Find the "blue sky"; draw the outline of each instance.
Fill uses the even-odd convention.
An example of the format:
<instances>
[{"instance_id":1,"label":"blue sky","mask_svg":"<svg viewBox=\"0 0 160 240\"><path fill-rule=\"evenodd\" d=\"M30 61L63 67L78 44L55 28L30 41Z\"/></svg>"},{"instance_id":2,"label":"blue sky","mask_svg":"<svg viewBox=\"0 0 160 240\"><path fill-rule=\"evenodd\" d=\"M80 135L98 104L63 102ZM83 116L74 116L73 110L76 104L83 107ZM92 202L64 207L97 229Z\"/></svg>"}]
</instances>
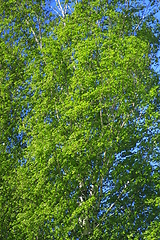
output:
<instances>
[{"instance_id":1,"label":"blue sky","mask_svg":"<svg viewBox=\"0 0 160 240\"><path fill-rule=\"evenodd\" d=\"M160 73L160 50L158 51L158 57L159 57L159 64L158 64L159 65L156 70L158 72ZM159 20L159 24L160 24L160 9L156 15L156 16L158 19ZM159 1L160 2L160 1ZM159 4L160 4L160 3Z\"/></svg>"}]
</instances>

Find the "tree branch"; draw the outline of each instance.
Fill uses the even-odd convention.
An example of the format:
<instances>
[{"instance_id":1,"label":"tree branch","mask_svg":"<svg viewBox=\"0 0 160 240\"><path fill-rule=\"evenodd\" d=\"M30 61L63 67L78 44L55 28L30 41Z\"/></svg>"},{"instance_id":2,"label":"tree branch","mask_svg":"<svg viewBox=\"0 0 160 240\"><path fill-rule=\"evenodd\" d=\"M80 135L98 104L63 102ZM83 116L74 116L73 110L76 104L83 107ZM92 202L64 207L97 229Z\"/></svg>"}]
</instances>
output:
<instances>
[{"instance_id":1,"label":"tree branch","mask_svg":"<svg viewBox=\"0 0 160 240\"><path fill-rule=\"evenodd\" d=\"M123 189L117 198L114 203L112 203L110 207L108 209L104 216L103 215L102 220L104 219L104 218L108 213L115 205L118 200L122 195L127 187L127 186L129 183L129 182L128 180ZM101 223L97 224L98 225L94 228L97 228L100 224Z\"/></svg>"},{"instance_id":2,"label":"tree branch","mask_svg":"<svg viewBox=\"0 0 160 240\"><path fill-rule=\"evenodd\" d=\"M40 44L36 35L32 27L30 27L32 33L33 33L35 40L39 47L40 47ZM28 20L27 19L26 22L28 26L29 24Z\"/></svg>"}]
</instances>

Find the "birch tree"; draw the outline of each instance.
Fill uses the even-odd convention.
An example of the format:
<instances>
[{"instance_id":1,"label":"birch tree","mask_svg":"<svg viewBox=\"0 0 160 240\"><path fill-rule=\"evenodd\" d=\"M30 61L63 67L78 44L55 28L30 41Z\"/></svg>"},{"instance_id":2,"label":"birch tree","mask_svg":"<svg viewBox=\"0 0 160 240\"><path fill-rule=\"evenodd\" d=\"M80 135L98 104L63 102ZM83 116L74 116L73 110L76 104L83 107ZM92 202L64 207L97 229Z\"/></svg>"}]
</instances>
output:
<instances>
[{"instance_id":1,"label":"birch tree","mask_svg":"<svg viewBox=\"0 0 160 240\"><path fill-rule=\"evenodd\" d=\"M1 195L0 202L2 207L0 235L2 239L140 239L144 239L157 233L159 217L158 191L159 181L158 177L159 131L159 76L153 67L157 60L157 53L159 46L159 39L158 26L154 11L157 5L150 2L146 5L140 5L137 10L138 1L96 1L62 2L58 0L54 4L50 1L21 2L17 1L3 2L2 6L3 12L1 19L2 25L1 48L5 56L2 62L2 75L1 79L2 93L2 140L1 144L3 181L1 185ZM8 131L7 123L12 130ZM12 178L8 173L7 167L11 173ZM150 231L155 225L155 231ZM12 144L7 143L12 139Z\"/></svg>"}]
</instances>

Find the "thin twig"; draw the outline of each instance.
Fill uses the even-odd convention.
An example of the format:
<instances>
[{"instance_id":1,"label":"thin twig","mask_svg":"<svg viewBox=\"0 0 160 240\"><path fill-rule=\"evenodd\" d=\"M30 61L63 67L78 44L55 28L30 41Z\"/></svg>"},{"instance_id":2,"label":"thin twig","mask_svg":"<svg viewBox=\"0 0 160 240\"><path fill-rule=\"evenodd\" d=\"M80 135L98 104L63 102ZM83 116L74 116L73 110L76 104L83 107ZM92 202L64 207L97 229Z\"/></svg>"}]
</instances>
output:
<instances>
[{"instance_id":1,"label":"thin twig","mask_svg":"<svg viewBox=\"0 0 160 240\"><path fill-rule=\"evenodd\" d=\"M69 8L71 12L73 12L70 7L68 4L68 8Z\"/></svg>"},{"instance_id":2,"label":"thin twig","mask_svg":"<svg viewBox=\"0 0 160 240\"><path fill-rule=\"evenodd\" d=\"M146 11L148 8L150 4L150 1L146 8L143 15L141 20L135 29L133 33L135 33L144 19Z\"/></svg>"},{"instance_id":3,"label":"thin twig","mask_svg":"<svg viewBox=\"0 0 160 240\"><path fill-rule=\"evenodd\" d=\"M40 47L40 44L36 35L32 27L30 27L31 29L32 34L33 33L35 40ZM28 19L27 21L26 19L26 23L29 25Z\"/></svg>"},{"instance_id":4,"label":"thin twig","mask_svg":"<svg viewBox=\"0 0 160 240\"><path fill-rule=\"evenodd\" d=\"M51 6L50 6L52 10L56 12L57 13L60 18L61 16L59 12L58 14L58 11Z\"/></svg>"},{"instance_id":5,"label":"thin twig","mask_svg":"<svg viewBox=\"0 0 160 240\"><path fill-rule=\"evenodd\" d=\"M60 2L60 0L58 0L59 7L61 11L63 18L65 18L65 16L64 11Z\"/></svg>"}]
</instances>

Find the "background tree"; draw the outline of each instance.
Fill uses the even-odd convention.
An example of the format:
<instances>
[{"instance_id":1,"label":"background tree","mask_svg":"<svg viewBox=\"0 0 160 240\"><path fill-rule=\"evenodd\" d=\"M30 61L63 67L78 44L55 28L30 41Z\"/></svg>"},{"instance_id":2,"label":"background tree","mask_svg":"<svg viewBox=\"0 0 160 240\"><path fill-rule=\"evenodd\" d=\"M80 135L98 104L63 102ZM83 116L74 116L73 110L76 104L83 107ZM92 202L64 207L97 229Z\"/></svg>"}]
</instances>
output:
<instances>
[{"instance_id":1,"label":"background tree","mask_svg":"<svg viewBox=\"0 0 160 240\"><path fill-rule=\"evenodd\" d=\"M2 5L3 12L1 21L3 21L1 42L2 50L5 56L2 66L2 132L2 166L3 180L1 186L1 200L2 211L1 238L14 239L143 239L154 236L157 232L158 226L159 201L158 194L159 180L158 176L159 132L158 124L159 110L159 76L151 66L157 61L156 55L159 45L159 33L154 11L156 5L151 2L143 6L137 1L114 1L106 3L106 1L86 1L71 3L57 1L57 8L53 8L50 2L21 2L13 1L9 3L4 1ZM144 10L149 12L145 17ZM156 231L151 231L153 225ZM7 125L11 125L9 132Z\"/></svg>"}]
</instances>

